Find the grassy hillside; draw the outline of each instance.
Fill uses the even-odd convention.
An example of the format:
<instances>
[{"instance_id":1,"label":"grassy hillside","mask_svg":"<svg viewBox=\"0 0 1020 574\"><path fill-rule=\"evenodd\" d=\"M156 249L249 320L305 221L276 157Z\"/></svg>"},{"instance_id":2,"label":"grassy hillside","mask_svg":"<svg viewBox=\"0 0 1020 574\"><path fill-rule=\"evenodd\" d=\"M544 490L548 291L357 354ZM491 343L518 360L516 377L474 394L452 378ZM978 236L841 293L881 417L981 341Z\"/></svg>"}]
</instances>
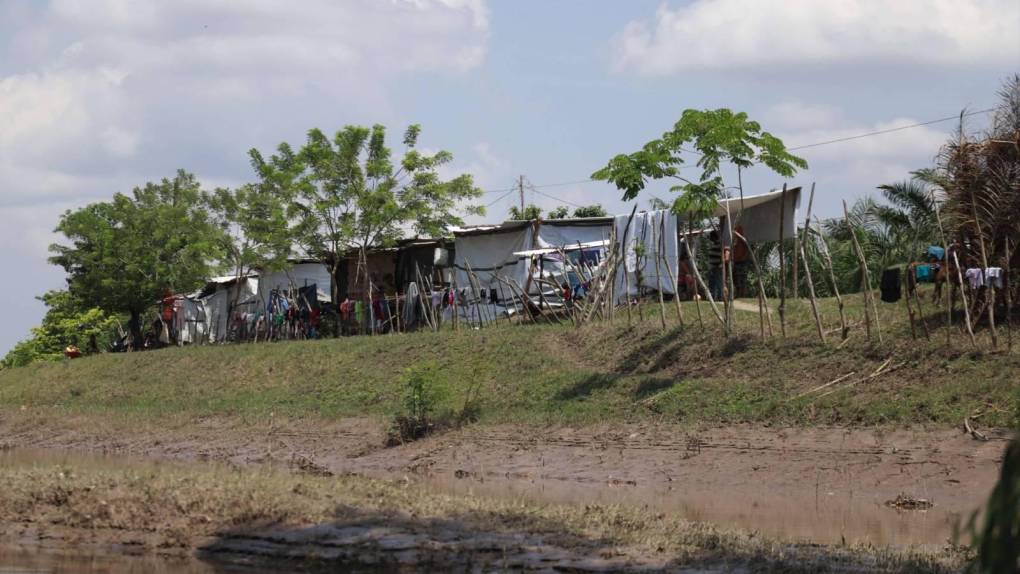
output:
<instances>
[{"instance_id":1,"label":"grassy hillside","mask_svg":"<svg viewBox=\"0 0 1020 574\"><path fill-rule=\"evenodd\" d=\"M958 426L967 415L982 411L981 425L1009 425L1020 386L1020 353L977 351L954 326L952 348L947 350L943 328L932 332L932 342L911 341L904 306L879 303L884 344L868 343L861 324L840 348L838 332L831 333L826 348L818 343L807 300L788 302L789 338L780 339L778 317L774 315L775 338L763 342L758 336L758 313L738 311L736 337L726 340L706 304L701 304L706 329L699 328L694 303L684 303L687 329L677 329L673 307L667 307L669 330L662 331L656 306L646 306L629 327L625 312L615 322L576 329L569 325L522 326L329 340L249 345L190 347L35 365L0 372L0 410L26 409L38 412L142 417L227 415L257 420L270 415L332 418L358 415L390 416L401 408L403 369L430 360L442 369L440 401L459 410L472 383L478 384L481 422L571 423L642 419L715 423L839 424L926 423ZM826 329L839 327L834 301L822 302ZM852 372L856 374L824 390L801 398L796 395ZM853 296L847 304L853 323L862 320L860 299ZM861 381L888 360L889 373ZM943 319L928 305L933 331ZM989 346L981 333L980 347Z\"/></svg>"}]
</instances>

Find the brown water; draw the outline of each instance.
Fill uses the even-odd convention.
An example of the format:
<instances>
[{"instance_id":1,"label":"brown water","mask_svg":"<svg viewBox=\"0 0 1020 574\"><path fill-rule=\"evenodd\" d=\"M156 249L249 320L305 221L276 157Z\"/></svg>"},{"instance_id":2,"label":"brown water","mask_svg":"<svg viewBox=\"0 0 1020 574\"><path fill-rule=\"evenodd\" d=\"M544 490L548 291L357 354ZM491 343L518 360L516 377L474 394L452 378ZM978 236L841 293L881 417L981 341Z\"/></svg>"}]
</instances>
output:
<instances>
[{"instance_id":1,"label":"brown water","mask_svg":"<svg viewBox=\"0 0 1020 574\"><path fill-rule=\"evenodd\" d=\"M761 484L753 488L728 489L725 485L715 488L671 482L634 484L545 479L525 479L460 472L435 474L417 478L431 491L461 495L491 497L541 503L592 504L614 504L641 507L695 521L759 532L781 540L824 543L865 542L877 545L943 544L950 540L963 511L938 505L926 511L897 511L855 484ZM0 547L0 574L83 572L89 574L159 574L168 573L204 574L218 572L257 573L273 571L197 560L124 555L119 548L68 552L41 546L37 541L25 541L24 545ZM67 465L74 468L99 470L130 469L149 471L167 466L214 465L222 463L191 463L53 450L14 449L0 452L0 467L30 467L38 465Z\"/></svg>"},{"instance_id":2,"label":"brown water","mask_svg":"<svg viewBox=\"0 0 1020 574\"><path fill-rule=\"evenodd\" d=\"M796 488L762 484L758 489L733 491L686 488L681 485L641 485L593 483L555 480L517 480L498 477L483 479L444 475L425 478L430 489L453 494L517 499L532 502L619 505L645 508L694 521L758 532L780 540L831 544L860 542L878 545L941 545L951 540L957 525L971 514L936 505L928 510L898 510L887 505L885 500L848 488L815 490L814 484Z\"/></svg>"}]
</instances>

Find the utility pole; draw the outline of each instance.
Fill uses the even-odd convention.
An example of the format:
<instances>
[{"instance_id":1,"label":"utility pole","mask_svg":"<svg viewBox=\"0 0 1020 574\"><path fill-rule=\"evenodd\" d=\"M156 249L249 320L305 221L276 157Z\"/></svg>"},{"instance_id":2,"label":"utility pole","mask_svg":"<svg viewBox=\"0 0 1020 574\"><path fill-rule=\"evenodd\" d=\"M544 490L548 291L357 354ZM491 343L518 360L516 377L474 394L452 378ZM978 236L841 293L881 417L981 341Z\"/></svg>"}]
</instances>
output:
<instances>
[{"instance_id":1,"label":"utility pole","mask_svg":"<svg viewBox=\"0 0 1020 574\"><path fill-rule=\"evenodd\" d=\"M519 193L520 209L520 217L524 219L525 207L523 180L524 175L520 175L518 189Z\"/></svg>"}]
</instances>

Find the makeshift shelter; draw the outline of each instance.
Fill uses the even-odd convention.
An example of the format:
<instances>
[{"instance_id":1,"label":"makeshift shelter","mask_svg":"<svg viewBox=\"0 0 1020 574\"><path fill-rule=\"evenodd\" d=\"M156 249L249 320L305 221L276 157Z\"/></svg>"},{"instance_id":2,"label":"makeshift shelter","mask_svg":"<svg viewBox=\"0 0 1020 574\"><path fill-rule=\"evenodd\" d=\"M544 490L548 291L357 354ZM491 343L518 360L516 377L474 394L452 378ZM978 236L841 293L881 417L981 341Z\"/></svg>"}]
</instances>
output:
<instances>
[{"instance_id":1,"label":"makeshift shelter","mask_svg":"<svg viewBox=\"0 0 1020 574\"><path fill-rule=\"evenodd\" d=\"M797 217L801 199L801 187L792 187L785 191L785 207L783 199L784 195L783 190L775 190L762 194L721 200L713 215L719 219L721 235L725 245L731 244L729 236L729 227L726 222L727 213L732 218L734 230L739 224L744 230L742 234L749 243L779 240L780 215L783 215L783 239L791 239L796 237L796 226L800 223Z\"/></svg>"},{"instance_id":2,"label":"makeshift shelter","mask_svg":"<svg viewBox=\"0 0 1020 574\"><path fill-rule=\"evenodd\" d=\"M264 304L269 301L272 291L289 292L315 286L315 302L330 302L332 282L329 269L318 260L308 259L290 260L288 267L281 270L270 272L260 272L258 276L258 299Z\"/></svg>"},{"instance_id":3,"label":"makeshift shelter","mask_svg":"<svg viewBox=\"0 0 1020 574\"><path fill-rule=\"evenodd\" d=\"M208 329L204 302L199 297L202 292L197 292L190 295L179 295L174 298L174 331L177 335L177 344L200 344L206 341Z\"/></svg>"},{"instance_id":4,"label":"makeshift shelter","mask_svg":"<svg viewBox=\"0 0 1020 574\"><path fill-rule=\"evenodd\" d=\"M617 240L624 265L619 266L615 280L616 301L624 300L626 293L637 296L645 289L659 291L673 296L676 292L675 280L678 272L678 220L672 213L666 210L657 210L648 212L637 213L632 217L628 215L617 215L614 220Z\"/></svg>"},{"instance_id":5,"label":"makeshift shelter","mask_svg":"<svg viewBox=\"0 0 1020 574\"><path fill-rule=\"evenodd\" d=\"M232 318L241 313L252 312L260 307L258 296L259 283L257 275L249 275L239 278L234 276L216 277L211 279L201 293L200 300L204 307L208 341L212 343L227 341Z\"/></svg>"},{"instance_id":6,"label":"makeshift shelter","mask_svg":"<svg viewBox=\"0 0 1020 574\"><path fill-rule=\"evenodd\" d=\"M453 241L438 239L410 239L398 243L398 248L395 265L395 278L398 286L401 290L410 283L417 282L419 272L425 281L430 281L434 284L442 284L449 283L450 278L446 272L452 261Z\"/></svg>"},{"instance_id":7,"label":"makeshift shelter","mask_svg":"<svg viewBox=\"0 0 1020 574\"><path fill-rule=\"evenodd\" d=\"M490 294L495 289L497 300L502 302L511 297L504 281L509 281L532 293L538 293L538 286L532 281L533 265L538 268L540 276L563 277L564 265L559 256L559 248L568 248L573 251L578 244L589 244L589 251L600 251L603 244L593 245L609 238L613 221L612 217L524 221L510 221L499 225L454 229L454 278L459 289L474 286L474 277L469 277L468 268L478 279L478 287Z\"/></svg>"}]
</instances>

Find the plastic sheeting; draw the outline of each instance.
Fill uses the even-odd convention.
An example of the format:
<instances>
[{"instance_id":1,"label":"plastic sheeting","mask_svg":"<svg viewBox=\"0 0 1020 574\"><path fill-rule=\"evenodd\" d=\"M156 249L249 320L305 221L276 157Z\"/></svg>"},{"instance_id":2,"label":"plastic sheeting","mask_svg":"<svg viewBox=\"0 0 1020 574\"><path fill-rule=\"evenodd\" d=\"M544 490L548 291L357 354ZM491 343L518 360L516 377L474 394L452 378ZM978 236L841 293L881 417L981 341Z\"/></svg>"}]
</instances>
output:
<instances>
[{"instance_id":1,"label":"plastic sheeting","mask_svg":"<svg viewBox=\"0 0 1020 574\"><path fill-rule=\"evenodd\" d=\"M329 269L323 264L316 262L296 263L284 270L261 274L258 279L258 299L264 303L269 302L271 290L288 291L312 285L317 285L317 297L320 302L331 302L331 282Z\"/></svg>"},{"instance_id":2,"label":"plastic sheeting","mask_svg":"<svg viewBox=\"0 0 1020 574\"><path fill-rule=\"evenodd\" d=\"M779 237L779 221L781 211L784 216L784 239L790 239L796 236L796 225L801 224L796 217L800 203L801 187L787 189L785 212L781 206L782 191L774 191L754 196L746 196L741 203L739 197L721 201L715 213L717 217L724 218L727 214L727 204L734 223L734 230L739 224L744 230L742 234L751 243L766 241L776 241ZM724 223L721 229L725 244L729 245L728 228ZM741 216L741 204L743 204L743 213Z\"/></svg>"},{"instance_id":3,"label":"plastic sheeting","mask_svg":"<svg viewBox=\"0 0 1020 574\"><path fill-rule=\"evenodd\" d=\"M661 291L668 294L674 294L676 289L666 269L667 261L675 281L678 265L677 218L665 209L635 214L628 229L627 225L630 215L620 215L615 217L616 236L625 262L618 269L615 281L616 285L617 301L622 301L629 283L629 295L636 295L643 290ZM660 259L657 270L656 259L661 255L666 261ZM626 228L626 243L623 242Z\"/></svg>"},{"instance_id":4,"label":"plastic sheeting","mask_svg":"<svg viewBox=\"0 0 1020 574\"><path fill-rule=\"evenodd\" d=\"M232 313L254 311L259 302L257 296L259 285L257 277L244 277L239 282L223 283L218 283L214 292L201 299L205 312L208 331L208 340L212 343L226 341Z\"/></svg>"}]
</instances>

